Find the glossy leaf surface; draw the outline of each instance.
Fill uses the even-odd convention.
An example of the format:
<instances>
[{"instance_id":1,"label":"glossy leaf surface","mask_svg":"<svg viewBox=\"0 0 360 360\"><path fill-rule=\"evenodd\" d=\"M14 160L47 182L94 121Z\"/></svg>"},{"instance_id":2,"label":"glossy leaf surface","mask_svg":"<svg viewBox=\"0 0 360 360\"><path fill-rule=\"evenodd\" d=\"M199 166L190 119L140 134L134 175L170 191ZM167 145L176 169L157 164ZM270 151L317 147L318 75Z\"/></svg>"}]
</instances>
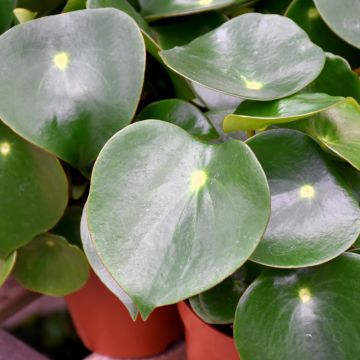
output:
<instances>
[{"instance_id":1,"label":"glossy leaf surface","mask_svg":"<svg viewBox=\"0 0 360 360\"><path fill-rule=\"evenodd\" d=\"M354 64L360 66L358 50L345 42L334 33L323 20L316 8L313 0L294 0L286 11L285 15L294 21L303 29L304 29L312 41L324 50L344 57Z\"/></svg>"},{"instance_id":2,"label":"glossy leaf surface","mask_svg":"<svg viewBox=\"0 0 360 360\"><path fill-rule=\"evenodd\" d=\"M360 49L360 2L357 0L347 0L346 4L335 0L314 0L316 6L321 16L330 28L339 36L350 44Z\"/></svg>"},{"instance_id":3,"label":"glossy leaf surface","mask_svg":"<svg viewBox=\"0 0 360 360\"><path fill-rule=\"evenodd\" d=\"M139 120L156 119L172 123L180 127L192 135L201 139L206 140L217 138L219 136L214 128L202 112L195 106L187 102L177 99L166 99L153 103L149 105L141 111L137 118Z\"/></svg>"},{"instance_id":4,"label":"glossy leaf surface","mask_svg":"<svg viewBox=\"0 0 360 360\"><path fill-rule=\"evenodd\" d=\"M223 126L225 132L248 130L255 130L264 129L271 125L292 122L312 115L322 111L342 101L343 97L335 97L321 93L301 93L282 99L265 102L248 100L241 103L234 113L225 117Z\"/></svg>"},{"instance_id":5,"label":"glossy leaf surface","mask_svg":"<svg viewBox=\"0 0 360 360\"><path fill-rule=\"evenodd\" d=\"M232 275L221 283L213 288L189 299L192 308L197 315L203 320L208 323L215 324L232 324L234 320L235 312L240 297L245 290L247 285L245 284L246 269L242 267Z\"/></svg>"},{"instance_id":6,"label":"glossy leaf surface","mask_svg":"<svg viewBox=\"0 0 360 360\"><path fill-rule=\"evenodd\" d=\"M85 205L81 220L81 237L84 251L90 264L92 269L103 283L124 305L127 309L134 320L137 318L138 312L132 300L125 292L117 283L107 269L103 263L97 252L93 242L90 236L86 216L86 205Z\"/></svg>"},{"instance_id":7,"label":"glossy leaf surface","mask_svg":"<svg viewBox=\"0 0 360 360\"><path fill-rule=\"evenodd\" d=\"M307 86L306 91L327 93L327 94L335 96L352 97L358 101L360 101L360 80L356 73L352 71L347 61L341 57L330 53L326 53L326 63L321 73L312 83Z\"/></svg>"},{"instance_id":8,"label":"glossy leaf surface","mask_svg":"<svg viewBox=\"0 0 360 360\"><path fill-rule=\"evenodd\" d=\"M272 100L290 95L302 89L317 77L322 69L325 61L325 57L323 51L309 40L305 32L292 21L282 16L252 13L239 16L227 22L218 28L194 40L190 44L161 52L160 55L168 66L185 77L208 87L231 95L258 100Z\"/></svg>"},{"instance_id":9,"label":"glossy leaf surface","mask_svg":"<svg viewBox=\"0 0 360 360\"><path fill-rule=\"evenodd\" d=\"M3 259L0 259L0 289L10 274L15 264L16 258L16 252L14 252L7 257Z\"/></svg>"},{"instance_id":10,"label":"glossy leaf surface","mask_svg":"<svg viewBox=\"0 0 360 360\"><path fill-rule=\"evenodd\" d=\"M270 185L272 210L269 224L262 240L250 259L263 264L278 267L299 267L319 264L338 256L354 243L360 231L360 208L346 184L327 160L324 153L315 141L305 134L292 130L281 130L268 131L251 138L248 142L263 167Z\"/></svg>"},{"instance_id":11,"label":"glossy leaf surface","mask_svg":"<svg viewBox=\"0 0 360 360\"><path fill-rule=\"evenodd\" d=\"M24 247L18 250L18 256L13 273L17 281L26 288L30 290L53 296L63 296L75 291L82 287L87 281L89 274L89 266L86 258L82 251L77 247L68 243L63 237L49 234L44 234L37 237Z\"/></svg>"},{"instance_id":12,"label":"glossy leaf surface","mask_svg":"<svg viewBox=\"0 0 360 360\"><path fill-rule=\"evenodd\" d=\"M360 349L360 299L358 295L360 288L359 276L360 272L360 255L354 254L345 254L330 262L316 267L294 270L271 270L264 274L250 286L240 300L237 310L234 326L236 344L243 360L270 360L287 359L300 360L309 359L324 360L333 359L340 360L357 359Z\"/></svg>"},{"instance_id":13,"label":"glossy leaf surface","mask_svg":"<svg viewBox=\"0 0 360 360\"><path fill-rule=\"evenodd\" d=\"M155 20L161 18L192 14L216 9L220 9L236 3L247 2L244 0L197 0L193 1L185 0L140 0L139 2L142 9L141 14L150 20Z\"/></svg>"},{"instance_id":14,"label":"glossy leaf surface","mask_svg":"<svg viewBox=\"0 0 360 360\"><path fill-rule=\"evenodd\" d=\"M242 265L255 249L267 225L269 210L268 188L264 174L252 152L241 141L233 141L218 145L210 145L197 141L177 126L157 120L148 120L131 125L114 136L103 149L95 165L88 203L88 222L91 237L103 263L114 278L133 300L145 319L156 306L174 303L211 288L226 278Z\"/></svg>"},{"instance_id":15,"label":"glossy leaf surface","mask_svg":"<svg viewBox=\"0 0 360 360\"><path fill-rule=\"evenodd\" d=\"M129 16L115 9L98 9L94 10L83 10L39 19L14 27L0 38L0 56L2 60L2 70L0 74L0 115L6 123L27 139L63 159L77 166L84 166L94 159L103 145L116 131L125 126L131 121L138 103L144 75L144 44L138 28ZM84 46L84 31L87 39Z\"/></svg>"},{"instance_id":16,"label":"glossy leaf surface","mask_svg":"<svg viewBox=\"0 0 360 360\"><path fill-rule=\"evenodd\" d=\"M356 169L360 170L360 107L358 103L350 97L347 100L315 116L300 122L294 123L295 127L307 132L328 148L353 165Z\"/></svg>"},{"instance_id":17,"label":"glossy leaf surface","mask_svg":"<svg viewBox=\"0 0 360 360\"><path fill-rule=\"evenodd\" d=\"M68 199L68 186L65 174L58 160L49 154L25 141L0 122L0 225L0 257L5 257L18 248L28 242L35 236L48 230L54 226L61 217L65 209Z\"/></svg>"}]
</instances>

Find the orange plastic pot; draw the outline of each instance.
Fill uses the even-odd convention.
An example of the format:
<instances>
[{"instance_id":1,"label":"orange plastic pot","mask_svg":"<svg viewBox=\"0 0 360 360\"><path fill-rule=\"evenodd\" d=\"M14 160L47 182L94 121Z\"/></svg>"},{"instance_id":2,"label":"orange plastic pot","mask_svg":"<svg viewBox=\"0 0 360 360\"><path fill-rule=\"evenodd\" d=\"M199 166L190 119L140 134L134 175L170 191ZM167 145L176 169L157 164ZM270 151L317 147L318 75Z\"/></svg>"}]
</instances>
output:
<instances>
[{"instance_id":1,"label":"orange plastic pot","mask_svg":"<svg viewBox=\"0 0 360 360\"><path fill-rule=\"evenodd\" d=\"M65 298L76 329L85 346L94 352L112 357L125 357L130 358L147 357L161 353L173 342L183 335L183 327L176 306L167 306L155 310L145 322L140 319L134 322L125 307L102 283L92 272L89 280L83 288Z\"/></svg>"},{"instance_id":2,"label":"orange plastic pot","mask_svg":"<svg viewBox=\"0 0 360 360\"><path fill-rule=\"evenodd\" d=\"M187 354L187 360L239 360L240 358L236 350L233 338L217 330L212 326L202 321L190 308L185 302L183 302L178 304L179 313L185 326L185 330Z\"/></svg>"}]
</instances>

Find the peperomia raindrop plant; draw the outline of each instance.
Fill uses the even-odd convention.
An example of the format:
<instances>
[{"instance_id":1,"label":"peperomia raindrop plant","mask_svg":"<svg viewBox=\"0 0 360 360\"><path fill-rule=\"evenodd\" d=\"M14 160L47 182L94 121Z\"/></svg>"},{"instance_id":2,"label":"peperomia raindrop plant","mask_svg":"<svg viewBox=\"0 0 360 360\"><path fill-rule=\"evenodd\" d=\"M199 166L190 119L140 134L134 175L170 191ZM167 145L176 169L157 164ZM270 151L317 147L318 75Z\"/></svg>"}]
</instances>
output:
<instances>
[{"instance_id":1,"label":"peperomia raindrop plant","mask_svg":"<svg viewBox=\"0 0 360 360\"><path fill-rule=\"evenodd\" d=\"M242 360L355 359L360 351L360 194L360 42L360 4L354 0L345 5L333 0L254 1L232 0L104 0L70 1L5 1L0 7L0 170L0 285L11 273L25 288L59 297L77 290L86 282L90 267L127 308L132 317L146 319L158 307L185 301L204 322L231 331Z\"/></svg>"}]
</instances>

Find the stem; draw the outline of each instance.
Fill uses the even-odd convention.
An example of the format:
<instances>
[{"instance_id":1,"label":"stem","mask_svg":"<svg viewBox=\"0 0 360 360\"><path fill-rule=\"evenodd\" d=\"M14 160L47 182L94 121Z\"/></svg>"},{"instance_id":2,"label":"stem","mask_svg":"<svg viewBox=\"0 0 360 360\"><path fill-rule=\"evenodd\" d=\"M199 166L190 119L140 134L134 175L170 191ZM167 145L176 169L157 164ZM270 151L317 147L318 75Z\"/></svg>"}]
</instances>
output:
<instances>
[{"instance_id":1,"label":"stem","mask_svg":"<svg viewBox=\"0 0 360 360\"><path fill-rule=\"evenodd\" d=\"M247 138L249 138L255 135L255 130L247 130Z\"/></svg>"}]
</instances>

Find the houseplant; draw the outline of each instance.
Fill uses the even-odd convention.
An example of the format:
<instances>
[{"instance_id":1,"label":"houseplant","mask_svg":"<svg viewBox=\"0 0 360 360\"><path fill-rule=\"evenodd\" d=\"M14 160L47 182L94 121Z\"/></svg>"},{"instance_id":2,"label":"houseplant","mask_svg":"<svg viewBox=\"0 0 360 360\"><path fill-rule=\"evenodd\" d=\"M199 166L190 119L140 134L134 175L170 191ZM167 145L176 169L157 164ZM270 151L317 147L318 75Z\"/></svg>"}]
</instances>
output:
<instances>
[{"instance_id":1,"label":"houseplant","mask_svg":"<svg viewBox=\"0 0 360 360\"><path fill-rule=\"evenodd\" d=\"M37 19L13 28L0 37L1 72L0 77L0 116L4 123L26 140L17 138L53 160L60 174L65 169L72 184L71 205L76 205L78 223L82 211L82 244L90 265L101 280L123 303L133 318L140 316L145 320L158 307L178 303L186 327L189 359L236 359L240 353L242 359L355 359L359 350L359 256L360 211L359 207L360 131L360 82L355 71L359 66L359 9L355 1L345 8L331 0L255 1L229 0L180 1L162 0L87 0L42 8L37 16L64 11L69 13ZM52 232L67 204L57 199L58 208L52 220L20 240L2 241L7 247L2 253L0 280L9 274L14 263L16 277L28 275L26 262L35 236L50 230L53 237L66 236L67 222ZM218 336L222 345L209 347L207 342L193 336L199 328L214 345ZM23 222L18 220L8 233L13 235ZM46 203L38 202L39 208L50 214ZM3 159L8 159L9 147L3 146ZM17 248L24 255L15 260ZM62 169L55 157L62 159ZM3 197L14 198L5 191ZM147 53L145 78L145 46Z\"/></svg>"}]
</instances>

